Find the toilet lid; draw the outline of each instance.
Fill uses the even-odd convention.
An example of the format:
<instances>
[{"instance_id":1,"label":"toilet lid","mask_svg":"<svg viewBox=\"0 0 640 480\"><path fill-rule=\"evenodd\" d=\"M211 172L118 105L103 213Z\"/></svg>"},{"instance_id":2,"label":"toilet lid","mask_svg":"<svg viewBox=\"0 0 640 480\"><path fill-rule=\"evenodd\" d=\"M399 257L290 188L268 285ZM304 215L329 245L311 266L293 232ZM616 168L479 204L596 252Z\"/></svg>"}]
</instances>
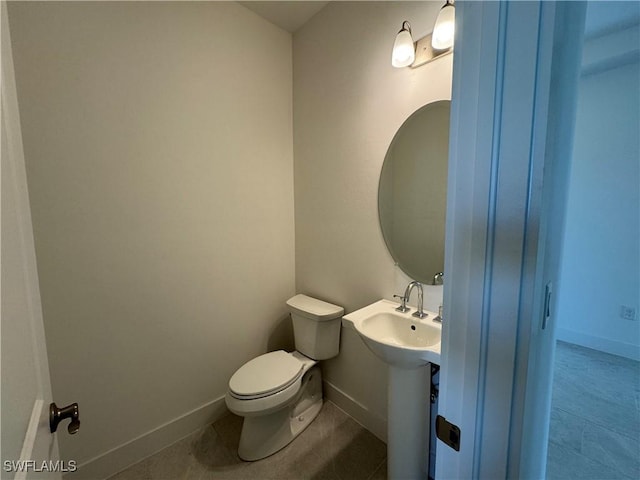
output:
<instances>
[{"instance_id":1,"label":"toilet lid","mask_svg":"<svg viewBox=\"0 0 640 480\"><path fill-rule=\"evenodd\" d=\"M229 382L229 388L233 394L245 397L254 397L265 396L279 391L291 385L302 376L303 364L287 352L280 350L259 356L243 365L231 378Z\"/></svg>"}]
</instances>

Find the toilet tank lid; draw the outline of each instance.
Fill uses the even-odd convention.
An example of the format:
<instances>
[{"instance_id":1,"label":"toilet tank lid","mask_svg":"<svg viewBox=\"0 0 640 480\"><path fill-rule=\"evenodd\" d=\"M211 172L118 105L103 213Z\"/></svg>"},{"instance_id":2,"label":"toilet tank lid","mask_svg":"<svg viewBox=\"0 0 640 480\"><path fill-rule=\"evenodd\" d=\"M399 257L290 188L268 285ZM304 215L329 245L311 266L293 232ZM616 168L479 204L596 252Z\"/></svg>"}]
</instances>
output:
<instances>
[{"instance_id":1,"label":"toilet tank lid","mask_svg":"<svg viewBox=\"0 0 640 480\"><path fill-rule=\"evenodd\" d=\"M298 294L290 299L286 302L292 312L294 312L317 321L330 320L341 317L344 313L343 307L328 303L302 294Z\"/></svg>"}]
</instances>

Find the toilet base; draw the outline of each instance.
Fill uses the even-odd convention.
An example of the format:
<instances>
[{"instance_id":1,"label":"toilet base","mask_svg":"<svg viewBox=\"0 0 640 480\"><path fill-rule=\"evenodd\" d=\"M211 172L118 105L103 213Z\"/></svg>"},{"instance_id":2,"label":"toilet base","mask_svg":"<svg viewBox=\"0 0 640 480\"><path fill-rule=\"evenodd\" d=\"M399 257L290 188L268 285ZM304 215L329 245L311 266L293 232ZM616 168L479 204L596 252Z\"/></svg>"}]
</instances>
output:
<instances>
[{"instance_id":1,"label":"toilet base","mask_svg":"<svg viewBox=\"0 0 640 480\"><path fill-rule=\"evenodd\" d=\"M320 368L316 366L305 373L302 379L302 383L299 394L295 400L280 410L264 415L244 417L238 452L239 457L246 461L254 461L270 456L283 448L296 438L315 418L323 405L322 392L322 381Z\"/></svg>"}]
</instances>

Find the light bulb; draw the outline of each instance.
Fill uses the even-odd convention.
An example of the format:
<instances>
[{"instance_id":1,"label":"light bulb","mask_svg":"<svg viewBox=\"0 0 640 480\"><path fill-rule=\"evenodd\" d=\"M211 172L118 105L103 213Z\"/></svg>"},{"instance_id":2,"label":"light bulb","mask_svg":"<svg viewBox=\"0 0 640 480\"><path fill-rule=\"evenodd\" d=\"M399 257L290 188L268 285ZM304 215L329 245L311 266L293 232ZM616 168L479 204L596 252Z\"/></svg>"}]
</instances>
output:
<instances>
[{"instance_id":1,"label":"light bulb","mask_svg":"<svg viewBox=\"0 0 640 480\"><path fill-rule=\"evenodd\" d=\"M447 2L440 11L437 18L432 36L432 47L437 50L442 50L450 48L453 45L455 28L455 8L448 0Z\"/></svg>"},{"instance_id":2,"label":"light bulb","mask_svg":"<svg viewBox=\"0 0 640 480\"><path fill-rule=\"evenodd\" d=\"M394 43L392 55L392 66L398 68L409 66L415 61L415 50L409 22L404 21L402 27L402 28L397 35Z\"/></svg>"}]
</instances>

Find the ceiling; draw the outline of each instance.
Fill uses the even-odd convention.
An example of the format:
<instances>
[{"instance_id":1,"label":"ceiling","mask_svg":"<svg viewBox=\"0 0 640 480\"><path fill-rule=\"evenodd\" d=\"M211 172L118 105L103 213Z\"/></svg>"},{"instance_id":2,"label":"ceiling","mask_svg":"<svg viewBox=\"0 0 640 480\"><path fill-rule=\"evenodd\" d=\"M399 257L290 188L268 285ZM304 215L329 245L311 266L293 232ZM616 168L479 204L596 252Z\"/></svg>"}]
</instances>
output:
<instances>
[{"instance_id":1,"label":"ceiling","mask_svg":"<svg viewBox=\"0 0 640 480\"><path fill-rule=\"evenodd\" d=\"M588 38L596 37L610 33L616 30L621 30L636 24L640 23L640 2L634 1L589 1L587 4L587 9L585 31L585 36Z\"/></svg>"},{"instance_id":2,"label":"ceiling","mask_svg":"<svg viewBox=\"0 0 640 480\"><path fill-rule=\"evenodd\" d=\"M640 2L634 1L604 1L590 0L587 4L587 12L585 33L587 38L596 37L617 30L626 28L640 22ZM289 32L294 33L321 9L329 3L328 1L240 1L239 3L270 22Z\"/></svg>"},{"instance_id":3,"label":"ceiling","mask_svg":"<svg viewBox=\"0 0 640 480\"><path fill-rule=\"evenodd\" d=\"M328 1L240 1L239 3L270 22L291 33L296 31L328 3Z\"/></svg>"}]
</instances>

